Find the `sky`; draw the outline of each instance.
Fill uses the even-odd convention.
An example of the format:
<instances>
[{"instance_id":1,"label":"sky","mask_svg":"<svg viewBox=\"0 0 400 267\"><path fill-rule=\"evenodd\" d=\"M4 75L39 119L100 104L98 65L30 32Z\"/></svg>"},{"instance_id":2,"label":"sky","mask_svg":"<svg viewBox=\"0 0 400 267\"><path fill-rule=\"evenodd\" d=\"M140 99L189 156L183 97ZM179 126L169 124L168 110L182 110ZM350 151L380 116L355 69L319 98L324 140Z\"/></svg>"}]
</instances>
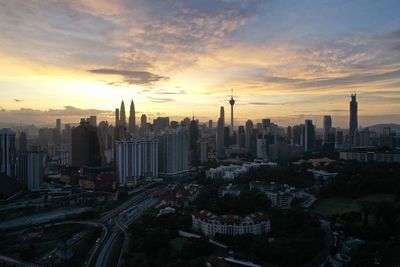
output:
<instances>
[{"instance_id":1,"label":"sky","mask_svg":"<svg viewBox=\"0 0 400 267\"><path fill-rule=\"evenodd\" d=\"M80 117L92 115L113 122L113 113L123 99L129 112L128 104L134 99L138 117L145 112L150 119L160 116L169 116L175 120L194 115L202 121L217 120L221 104L228 111L231 88L235 99L235 120L240 123L250 119L270 118L281 125L299 123L310 117L320 128L323 115L332 115L334 126L348 127L350 93L356 92L359 105L359 125L364 126L377 123L400 122L400 1L382 1L274 0L85 0L0 0L0 122L12 124L34 123L40 125L52 123L60 116L64 122L78 122Z\"/></svg>"}]
</instances>

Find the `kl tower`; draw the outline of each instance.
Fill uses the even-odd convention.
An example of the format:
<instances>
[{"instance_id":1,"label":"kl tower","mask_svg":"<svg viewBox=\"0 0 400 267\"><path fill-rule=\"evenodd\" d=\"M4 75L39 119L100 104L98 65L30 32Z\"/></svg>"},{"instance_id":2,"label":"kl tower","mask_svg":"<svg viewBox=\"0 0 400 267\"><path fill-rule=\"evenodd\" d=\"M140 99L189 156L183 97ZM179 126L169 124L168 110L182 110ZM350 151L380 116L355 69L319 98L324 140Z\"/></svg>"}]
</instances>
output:
<instances>
[{"instance_id":1,"label":"kl tower","mask_svg":"<svg viewBox=\"0 0 400 267\"><path fill-rule=\"evenodd\" d=\"M234 124L233 111L233 107L235 103L235 100L233 98L233 89L231 89L231 100L230 98L229 103L231 107L231 117L230 132L230 136L233 136L234 132Z\"/></svg>"}]
</instances>

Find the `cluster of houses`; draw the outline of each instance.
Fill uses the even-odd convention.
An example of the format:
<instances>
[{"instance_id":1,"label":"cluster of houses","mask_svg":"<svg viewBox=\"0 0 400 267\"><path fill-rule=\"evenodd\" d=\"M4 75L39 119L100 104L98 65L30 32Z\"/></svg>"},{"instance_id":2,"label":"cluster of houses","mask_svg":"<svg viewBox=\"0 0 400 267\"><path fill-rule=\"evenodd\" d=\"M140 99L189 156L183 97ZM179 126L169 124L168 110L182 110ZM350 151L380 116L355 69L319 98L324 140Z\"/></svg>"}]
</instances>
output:
<instances>
[{"instance_id":1,"label":"cluster of houses","mask_svg":"<svg viewBox=\"0 0 400 267\"><path fill-rule=\"evenodd\" d=\"M200 186L197 184L190 183L192 184L183 184L171 185L171 188L168 188L167 192L164 193L163 202L162 204L168 207L179 208L188 208L192 202L196 199L199 193Z\"/></svg>"}]
</instances>

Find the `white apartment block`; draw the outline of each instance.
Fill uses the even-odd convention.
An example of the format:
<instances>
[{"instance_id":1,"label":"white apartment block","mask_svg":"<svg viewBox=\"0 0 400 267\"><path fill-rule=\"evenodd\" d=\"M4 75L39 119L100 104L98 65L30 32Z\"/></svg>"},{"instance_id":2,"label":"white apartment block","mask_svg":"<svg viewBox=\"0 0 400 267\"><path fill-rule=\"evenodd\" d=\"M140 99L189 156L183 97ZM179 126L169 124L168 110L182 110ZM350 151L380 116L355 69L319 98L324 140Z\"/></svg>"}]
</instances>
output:
<instances>
[{"instance_id":1,"label":"white apartment block","mask_svg":"<svg viewBox=\"0 0 400 267\"><path fill-rule=\"evenodd\" d=\"M208 211L203 210L199 212L192 215L192 227L194 231L200 232L206 236L213 237L216 233L227 235L238 235L249 234L260 235L269 233L271 229L270 221L267 215L261 212L253 213L243 217L236 215L225 215L219 216Z\"/></svg>"},{"instance_id":2,"label":"white apartment block","mask_svg":"<svg viewBox=\"0 0 400 267\"><path fill-rule=\"evenodd\" d=\"M158 139L131 139L133 140L116 141L116 168L119 185L136 185L138 178L158 178Z\"/></svg>"}]
</instances>

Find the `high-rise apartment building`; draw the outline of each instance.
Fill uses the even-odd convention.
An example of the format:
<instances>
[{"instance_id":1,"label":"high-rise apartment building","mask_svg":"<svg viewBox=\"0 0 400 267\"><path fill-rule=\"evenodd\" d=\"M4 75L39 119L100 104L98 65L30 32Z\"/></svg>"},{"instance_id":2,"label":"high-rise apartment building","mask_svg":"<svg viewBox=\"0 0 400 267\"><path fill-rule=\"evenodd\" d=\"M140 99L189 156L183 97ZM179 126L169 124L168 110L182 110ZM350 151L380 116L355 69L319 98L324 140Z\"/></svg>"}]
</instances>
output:
<instances>
[{"instance_id":1,"label":"high-rise apartment building","mask_svg":"<svg viewBox=\"0 0 400 267\"><path fill-rule=\"evenodd\" d=\"M323 141L325 144L328 143L329 134L331 133L332 125L332 120L331 116L327 115L323 117Z\"/></svg>"},{"instance_id":2,"label":"high-rise apartment building","mask_svg":"<svg viewBox=\"0 0 400 267\"><path fill-rule=\"evenodd\" d=\"M30 191L36 189L40 189L41 185L43 181L44 171L44 153L41 151L26 151L28 152L23 152L18 155L17 171L17 175L20 182L24 185L26 189Z\"/></svg>"},{"instance_id":3,"label":"high-rise apartment building","mask_svg":"<svg viewBox=\"0 0 400 267\"><path fill-rule=\"evenodd\" d=\"M136 185L139 178L158 178L158 139L132 139L116 142L116 167L117 177L120 185Z\"/></svg>"},{"instance_id":4,"label":"high-rise apartment building","mask_svg":"<svg viewBox=\"0 0 400 267\"><path fill-rule=\"evenodd\" d=\"M303 144L305 153L306 152L313 151L315 148L315 128L312 122L312 120L305 120L304 131L304 142Z\"/></svg>"},{"instance_id":5,"label":"high-rise apartment building","mask_svg":"<svg viewBox=\"0 0 400 267\"><path fill-rule=\"evenodd\" d=\"M216 138L216 147L217 157L219 158L223 158L225 155L225 132L224 134L225 128L225 120L224 107L220 107L220 116L218 120Z\"/></svg>"},{"instance_id":6,"label":"high-rise apartment building","mask_svg":"<svg viewBox=\"0 0 400 267\"><path fill-rule=\"evenodd\" d=\"M187 132L186 127L179 127L176 129L168 129L158 137L159 143L159 175L163 177L178 176L186 174L189 170L189 140Z\"/></svg>"},{"instance_id":7,"label":"high-rise apartment building","mask_svg":"<svg viewBox=\"0 0 400 267\"><path fill-rule=\"evenodd\" d=\"M16 155L15 138L15 134L12 130L7 128L3 128L0 132L0 173L6 174L10 177L15 177L16 171Z\"/></svg>"}]
</instances>

